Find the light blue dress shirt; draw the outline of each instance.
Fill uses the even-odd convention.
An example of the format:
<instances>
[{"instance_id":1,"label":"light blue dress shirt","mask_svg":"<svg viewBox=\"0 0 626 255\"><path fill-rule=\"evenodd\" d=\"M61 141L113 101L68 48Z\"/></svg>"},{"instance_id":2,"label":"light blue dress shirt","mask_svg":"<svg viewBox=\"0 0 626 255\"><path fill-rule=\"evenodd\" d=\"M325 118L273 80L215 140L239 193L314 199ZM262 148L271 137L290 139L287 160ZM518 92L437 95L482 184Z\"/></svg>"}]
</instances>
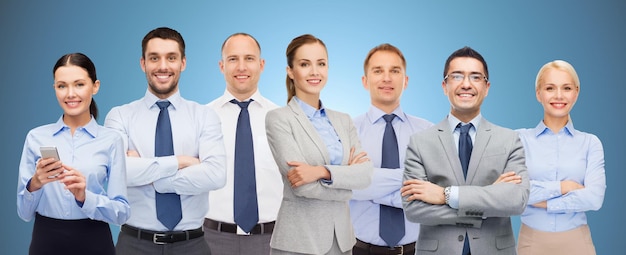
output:
<instances>
[{"instance_id":1,"label":"light blue dress shirt","mask_svg":"<svg viewBox=\"0 0 626 255\"><path fill-rule=\"evenodd\" d=\"M313 125L317 132L323 140L327 147L329 154L330 161L332 165L341 165L343 157L343 148L340 140L335 130L330 121L326 115L323 105L320 100L320 108L319 110L305 103L295 96L294 98Z\"/></svg>"},{"instance_id":2,"label":"light blue dress shirt","mask_svg":"<svg viewBox=\"0 0 626 255\"><path fill-rule=\"evenodd\" d=\"M457 156L458 154L460 134L460 129L455 128L461 121L450 113L447 119L454 136L455 146L457 150ZM463 126L470 123L474 126L469 129L468 133L471 137L472 145L475 144L476 131L482 119L482 115L480 114L467 123L462 123ZM450 192L449 205L451 208L458 209L459 207L459 191L458 186L451 186Z\"/></svg>"},{"instance_id":3,"label":"light blue dress shirt","mask_svg":"<svg viewBox=\"0 0 626 255\"><path fill-rule=\"evenodd\" d=\"M368 188L360 190L353 190L353 196L350 202L350 213L356 236L359 240L375 245L384 246L388 245L379 237L380 204L402 208L402 202L400 192L403 179L405 152L408 145L410 136L434 125L429 121L403 113L401 107L396 108L392 113L397 116L392 122L398 143L400 169L391 169L381 168L382 143L386 122L382 117L386 113L372 105L368 112L355 118L354 122L363 148L367 153L374 166L374 170L371 184ZM419 232L419 224L411 222L405 219L405 235L398 244L403 245L417 241Z\"/></svg>"},{"instance_id":4,"label":"light blue dress shirt","mask_svg":"<svg viewBox=\"0 0 626 255\"><path fill-rule=\"evenodd\" d=\"M155 103L161 100L147 90L144 97L128 104L112 108L106 117L105 126L120 131L125 142L126 149L138 152L141 157L127 157L127 179L129 203L133 212L127 224L138 228L156 231L168 231L156 217L155 190L162 193L176 193L180 195L183 212L183 217L174 230L179 231L201 228L208 209L208 191L224 187L226 179L226 159L220 120L217 114L207 106L183 99L178 92L166 99L172 103L168 108L171 122L175 156L154 157L156 121L160 110ZM184 155L199 158L200 163L179 170L176 155Z\"/></svg>"},{"instance_id":5,"label":"light blue dress shirt","mask_svg":"<svg viewBox=\"0 0 626 255\"><path fill-rule=\"evenodd\" d=\"M88 218L118 225L124 224L130 216L130 208L127 200L125 154L122 137L116 132L101 126L92 118L86 126L77 128L72 136L69 126L65 125L62 117L55 123L46 125L35 128L27 134L20 162L17 192L17 208L19 217L26 221L31 221L37 213L50 218L71 220ZM59 181L49 182L37 191L30 192L26 189L36 170L37 161L41 158L40 146L56 146L58 151L61 162L79 171L86 179L85 201L81 205L70 191L66 190L64 184Z\"/></svg>"},{"instance_id":6,"label":"light blue dress shirt","mask_svg":"<svg viewBox=\"0 0 626 255\"><path fill-rule=\"evenodd\" d=\"M533 129L519 129L520 138L524 146L531 187L528 204L521 217L521 222L534 229L549 232L558 232L571 230L587 223L585 211L598 210L602 207L606 186L603 148L600 141L595 135L575 130L571 121L557 133L553 133L542 121ZM569 180L582 184L585 188L572 191L561 196L560 181ZM547 209L534 207L531 205L543 201L547 201Z\"/></svg>"}]
</instances>

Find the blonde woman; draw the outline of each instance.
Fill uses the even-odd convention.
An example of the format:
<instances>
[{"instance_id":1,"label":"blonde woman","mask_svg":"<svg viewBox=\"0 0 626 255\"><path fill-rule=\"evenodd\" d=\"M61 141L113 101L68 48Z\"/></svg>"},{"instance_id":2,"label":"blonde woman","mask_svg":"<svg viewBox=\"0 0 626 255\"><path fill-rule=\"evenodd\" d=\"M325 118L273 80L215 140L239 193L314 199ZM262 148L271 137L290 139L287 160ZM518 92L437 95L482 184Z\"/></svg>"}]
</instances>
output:
<instances>
[{"instance_id":1,"label":"blonde woman","mask_svg":"<svg viewBox=\"0 0 626 255\"><path fill-rule=\"evenodd\" d=\"M537 99L544 109L543 118L535 128L518 130L525 149L526 161L531 182L531 190L527 207L521 217L522 225L520 229L518 244L518 254L549 254L553 255L564 254L595 254L595 250L586 218L585 212L601 208L606 187L603 146L595 135L576 130L570 117L570 113L578 97L580 89L579 79L573 66L561 59L545 64L538 73L535 86Z\"/></svg>"}]
</instances>

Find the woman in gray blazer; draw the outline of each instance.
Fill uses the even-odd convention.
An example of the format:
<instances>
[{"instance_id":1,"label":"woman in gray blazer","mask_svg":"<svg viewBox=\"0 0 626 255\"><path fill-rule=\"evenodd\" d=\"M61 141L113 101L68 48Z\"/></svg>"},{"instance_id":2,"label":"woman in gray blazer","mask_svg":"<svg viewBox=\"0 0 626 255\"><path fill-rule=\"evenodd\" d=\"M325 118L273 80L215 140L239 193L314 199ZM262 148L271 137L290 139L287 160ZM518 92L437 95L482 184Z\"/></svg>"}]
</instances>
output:
<instances>
[{"instance_id":1,"label":"woman in gray blazer","mask_svg":"<svg viewBox=\"0 0 626 255\"><path fill-rule=\"evenodd\" d=\"M319 98L321 91L326 84L328 68L328 59L325 45L321 40L311 35L306 34L293 39L287 49L287 75L288 105L268 112L266 122L268 142L283 179L284 187L284 195L277 218L270 245L272 254L351 254L351 250L356 241L351 223L348 202L352 195L352 190L366 188L370 183L373 166L361 148L356 130L349 115L324 108Z\"/></svg>"}]
</instances>

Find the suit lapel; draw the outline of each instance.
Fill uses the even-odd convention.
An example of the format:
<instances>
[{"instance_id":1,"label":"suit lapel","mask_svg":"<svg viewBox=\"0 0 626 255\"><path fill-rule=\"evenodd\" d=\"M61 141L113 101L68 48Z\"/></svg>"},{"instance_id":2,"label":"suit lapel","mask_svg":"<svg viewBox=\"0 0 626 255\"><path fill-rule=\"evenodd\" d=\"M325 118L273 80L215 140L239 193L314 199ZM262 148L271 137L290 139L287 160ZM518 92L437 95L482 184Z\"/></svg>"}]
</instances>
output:
<instances>
[{"instance_id":1,"label":"suit lapel","mask_svg":"<svg viewBox=\"0 0 626 255\"><path fill-rule=\"evenodd\" d=\"M463 172L454 140L454 137L451 130L450 130L447 118L438 124L437 123L437 128L439 132L438 137L449 163L458 184L465 184L465 179L463 176Z\"/></svg>"},{"instance_id":2,"label":"suit lapel","mask_svg":"<svg viewBox=\"0 0 626 255\"><path fill-rule=\"evenodd\" d=\"M288 104L288 105L293 112L296 119L302 129L307 134L310 139L315 145L324 159L325 164L330 164L330 160L328 151L326 146L322 139L319 135L317 131L310 121L307 116L300 107L295 99L292 98Z\"/></svg>"},{"instance_id":3,"label":"suit lapel","mask_svg":"<svg viewBox=\"0 0 626 255\"><path fill-rule=\"evenodd\" d=\"M489 143L492 133L492 124L482 117L479 127L476 131L476 134L469 165L468 168L467 183L472 183L473 179L478 171L477 167L483 157L483 155Z\"/></svg>"}]
</instances>

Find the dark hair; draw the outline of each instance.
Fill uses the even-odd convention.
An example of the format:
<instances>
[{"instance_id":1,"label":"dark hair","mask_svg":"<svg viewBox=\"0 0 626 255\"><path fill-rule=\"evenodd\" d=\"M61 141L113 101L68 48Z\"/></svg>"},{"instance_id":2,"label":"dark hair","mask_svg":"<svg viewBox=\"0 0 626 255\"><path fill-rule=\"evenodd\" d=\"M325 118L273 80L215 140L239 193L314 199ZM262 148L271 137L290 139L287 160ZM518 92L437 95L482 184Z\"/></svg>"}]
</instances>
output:
<instances>
[{"instance_id":1,"label":"dark hair","mask_svg":"<svg viewBox=\"0 0 626 255\"><path fill-rule=\"evenodd\" d=\"M367 69L369 60L370 60L374 53L378 52L379 51L386 51L391 52L396 54L401 58L403 65L403 66L406 70L406 61L404 56L400 50L396 47L388 43L384 43L377 46L371 49L367 55L364 62L364 74L367 74Z\"/></svg>"},{"instance_id":2,"label":"dark hair","mask_svg":"<svg viewBox=\"0 0 626 255\"><path fill-rule=\"evenodd\" d=\"M185 43L181 34L175 30L167 27L160 27L153 30L146 34L142 41L142 58L144 58L147 45L148 41L155 38L167 39L176 41L178 43L180 52L181 52L181 57L185 57Z\"/></svg>"},{"instance_id":3,"label":"dark hair","mask_svg":"<svg viewBox=\"0 0 626 255\"><path fill-rule=\"evenodd\" d=\"M254 40L254 41L258 47L259 48L259 52L261 52L261 47L258 41L251 35L247 33L241 32L236 33L232 34L225 39L221 47L221 52L223 52L226 43L230 38L241 35L242 36L246 36Z\"/></svg>"},{"instance_id":4,"label":"dark hair","mask_svg":"<svg viewBox=\"0 0 626 255\"><path fill-rule=\"evenodd\" d=\"M306 44L320 43L326 50L326 46L321 39L317 38L310 34L304 34L293 39L288 46L286 51L287 63L290 68L293 68L293 62L297 49ZM293 80L287 74L286 81L286 86L288 94L287 102L289 102L295 94L295 86Z\"/></svg>"},{"instance_id":5,"label":"dark hair","mask_svg":"<svg viewBox=\"0 0 626 255\"><path fill-rule=\"evenodd\" d=\"M56 71L59 67L66 66L77 66L83 68L87 73L92 82L95 82L97 79L96 73L96 69L94 64L87 56L82 53L72 53L64 55L59 59L58 59L53 69L53 78ZM98 109L96 104L95 99L92 98L89 109L90 109L90 113L96 120L98 116Z\"/></svg>"},{"instance_id":6,"label":"dark hair","mask_svg":"<svg viewBox=\"0 0 626 255\"><path fill-rule=\"evenodd\" d=\"M449 69L450 62L454 59L456 58L463 57L468 57L473 58L478 60L482 63L484 68L485 74L484 74L487 79L489 79L489 74L487 64L485 60L480 53L479 53L473 49L467 46L457 50L450 55L446 61L444 69L443 76L444 77L446 76Z\"/></svg>"}]
</instances>

